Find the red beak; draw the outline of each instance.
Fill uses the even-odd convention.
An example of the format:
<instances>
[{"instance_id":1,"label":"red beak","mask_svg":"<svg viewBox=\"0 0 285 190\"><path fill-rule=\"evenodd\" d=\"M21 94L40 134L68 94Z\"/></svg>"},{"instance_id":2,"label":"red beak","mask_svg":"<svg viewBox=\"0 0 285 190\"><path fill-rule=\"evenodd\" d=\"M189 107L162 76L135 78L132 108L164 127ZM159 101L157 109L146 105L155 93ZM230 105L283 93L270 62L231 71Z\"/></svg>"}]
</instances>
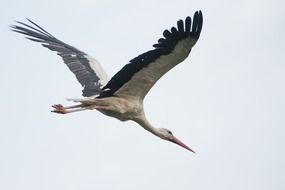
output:
<instances>
[{"instance_id":1,"label":"red beak","mask_svg":"<svg viewBox=\"0 0 285 190\"><path fill-rule=\"evenodd\" d=\"M190 151L194 153L196 152L194 151L181 141L177 138L173 136L173 139L169 140L172 142Z\"/></svg>"}]
</instances>

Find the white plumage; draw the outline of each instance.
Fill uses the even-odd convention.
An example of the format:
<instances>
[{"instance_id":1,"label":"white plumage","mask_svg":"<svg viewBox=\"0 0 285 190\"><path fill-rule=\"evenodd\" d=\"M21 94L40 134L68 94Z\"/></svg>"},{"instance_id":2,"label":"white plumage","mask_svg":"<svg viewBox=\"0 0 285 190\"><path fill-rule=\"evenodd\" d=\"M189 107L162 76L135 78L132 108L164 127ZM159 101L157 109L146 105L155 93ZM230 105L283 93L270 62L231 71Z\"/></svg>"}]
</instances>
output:
<instances>
[{"instance_id":1,"label":"white plumage","mask_svg":"<svg viewBox=\"0 0 285 190\"><path fill-rule=\"evenodd\" d=\"M94 58L88 55L83 56L87 59L91 67L94 71L97 76L98 76L99 80L98 82L99 82L101 86L105 86L108 83L109 79L108 75L107 75L98 61Z\"/></svg>"},{"instance_id":2,"label":"white plumage","mask_svg":"<svg viewBox=\"0 0 285 190\"><path fill-rule=\"evenodd\" d=\"M165 30L163 33L164 38L160 38L157 44L153 45L154 49L140 55L133 59L109 80L107 75L102 68L98 61L82 51L59 40L31 20L27 20L33 25L28 25L21 22L16 22L20 25L15 25L11 26L13 31L26 35L28 39L39 42L44 46L57 53L68 67L75 75L77 79L83 87L83 95L87 98L72 99L68 99L75 102L79 102L79 104L69 107L65 107L60 104L54 105L52 112L63 114L85 110L91 110L95 109L106 115L117 118L122 121L132 120L136 122L148 131L161 138L177 144L185 148L190 151L195 152L179 140L168 129L162 128L156 128L151 125L146 118L143 107L143 101L145 96L156 82L167 72L175 66L187 58L192 48L199 38L203 22L202 12L198 11L194 13L193 23L191 17L186 17L185 21L179 20L177 23L177 28L173 27L169 30Z\"/></svg>"}]
</instances>

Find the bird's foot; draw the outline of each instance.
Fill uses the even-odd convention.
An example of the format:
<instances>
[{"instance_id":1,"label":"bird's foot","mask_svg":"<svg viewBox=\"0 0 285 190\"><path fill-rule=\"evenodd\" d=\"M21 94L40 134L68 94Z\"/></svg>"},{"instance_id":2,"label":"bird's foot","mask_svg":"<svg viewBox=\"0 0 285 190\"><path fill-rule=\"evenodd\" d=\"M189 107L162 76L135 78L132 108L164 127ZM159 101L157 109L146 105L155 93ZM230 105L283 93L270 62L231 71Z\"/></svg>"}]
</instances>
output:
<instances>
[{"instance_id":1,"label":"bird's foot","mask_svg":"<svg viewBox=\"0 0 285 190\"><path fill-rule=\"evenodd\" d=\"M59 104L56 104L52 106L52 107L55 109L50 111L56 113L60 114L64 114L68 113L63 105Z\"/></svg>"}]
</instances>

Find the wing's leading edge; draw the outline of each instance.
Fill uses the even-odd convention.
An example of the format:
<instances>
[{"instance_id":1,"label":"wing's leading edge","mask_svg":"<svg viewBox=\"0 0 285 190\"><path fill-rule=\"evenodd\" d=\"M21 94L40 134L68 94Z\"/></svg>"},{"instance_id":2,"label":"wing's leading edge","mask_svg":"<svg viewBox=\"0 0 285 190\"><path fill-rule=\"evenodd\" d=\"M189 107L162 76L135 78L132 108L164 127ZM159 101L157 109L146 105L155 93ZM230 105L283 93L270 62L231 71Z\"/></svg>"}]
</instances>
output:
<instances>
[{"instance_id":1,"label":"wing's leading edge","mask_svg":"<svg viewBox=\"0 0 285 190\"><path fill-rule=\"evenodd\" d=\"M177 23L177 28L173 27L169 30L164 30L163 35L164 37L159 39L157 44L153 45L154 49L140 55L131 60L129 64L125 65L120 71L115 74L103 89L103 91L99 97L105 97L113 95L135 96L143 99L154 84L168 71L188 57L192 47L193 47L199 38L202 29L203 21L202 11L196 11L193 18L193 23L191 17L186 17L185 21L179 20Z\"/></svg>"}]
</instances>

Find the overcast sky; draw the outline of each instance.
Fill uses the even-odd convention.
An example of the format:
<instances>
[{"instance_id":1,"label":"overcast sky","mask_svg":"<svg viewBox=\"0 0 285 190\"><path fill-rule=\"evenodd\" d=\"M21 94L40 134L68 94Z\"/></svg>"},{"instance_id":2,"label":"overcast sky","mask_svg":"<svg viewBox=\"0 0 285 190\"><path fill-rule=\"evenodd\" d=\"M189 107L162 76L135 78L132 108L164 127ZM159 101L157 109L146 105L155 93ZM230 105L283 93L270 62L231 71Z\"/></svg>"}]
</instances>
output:
<instances>
[{"instance_id":1,"label":"overcast sky","mask_svg":"<svg viewBox=\"0 0 285 190\"><path fill-rule=\"evenodd\" d=\"M11 0L0 2L0 46L1 52L0 75L1 94L0 125L0 190L112 190L116 189L127 190L190 190L269 190L285 190L285 62L284 58L285 42L285 3L280 0L248 0L230 1L222 0L212 1L208 0L196 1L189 0L163 1L146 0L142 1L78 0L45 1L31 0L21 1ZM204 24L200 39L192 51L188 59L165 75L154 87L144 100L147 117L154 126L167 128L198 153L193 154L171 143L162 140L145 131L134 122L122 122L105 116L95 110L67 115L57 115L50 112L51 105L57 103L70 104L64 98L81 97L81 86L56 54L36 43L26 40L23 36L9 31L8 27L16 20L24 21L29 18L38 23L59 39L84 51L98 59L110 77L114 74L132 58L150 49L155 42L161 37L163 30L175 26L178 19L182 19L200 9L204 12Z\"/></svg>"}]
</instances>

